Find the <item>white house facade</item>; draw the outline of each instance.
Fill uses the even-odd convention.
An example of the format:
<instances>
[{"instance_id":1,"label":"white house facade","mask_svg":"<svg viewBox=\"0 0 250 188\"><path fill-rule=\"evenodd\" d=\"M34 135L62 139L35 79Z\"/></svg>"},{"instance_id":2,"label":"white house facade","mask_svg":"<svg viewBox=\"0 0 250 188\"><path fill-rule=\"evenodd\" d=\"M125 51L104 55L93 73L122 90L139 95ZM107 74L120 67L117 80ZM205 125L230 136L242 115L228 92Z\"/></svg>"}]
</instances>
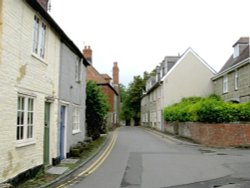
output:
<instances>
[{"instance_id":1,"label":"white house facade","mask_svg":"<svg viewBox=\"0 0 250 188\"><path fill-rule=\"evenodd\" d=\"M1 114L0 123L0 149L1 153L0 158L0 182L11 181L17 176L25 175L27 171L38 169L44 165L49 165L61 159L65 158L70 146L85 139L85 69L88 64L81 52L67 36L46 11L40 5L36 0L0 0L0 86L1 90L0 97L1 104L0 109ZM63 105L68 107L64 112L71 116L64 114L66 129L64 133L64 151L62 152L60 147L61 135L60 123ZM61 83L66 80L66 84ZM70 121L73 123L69 123L65 121Z\"/></svg>"}]
</instances>

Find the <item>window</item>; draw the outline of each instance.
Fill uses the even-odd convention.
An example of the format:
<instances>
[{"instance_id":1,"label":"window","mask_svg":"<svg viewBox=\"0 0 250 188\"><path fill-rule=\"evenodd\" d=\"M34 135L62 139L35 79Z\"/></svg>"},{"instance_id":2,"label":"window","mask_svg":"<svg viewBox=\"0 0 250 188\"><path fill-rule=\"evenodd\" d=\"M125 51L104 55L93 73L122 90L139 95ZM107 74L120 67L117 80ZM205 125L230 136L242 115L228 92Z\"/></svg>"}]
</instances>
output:
<instances>
[{"instance_id":1,"label":"window","mask_svg":"<svg viewBox=\"0 0 250 188\"><path fill-rule=\"evenodd\" d=\"M34 17L33 34L33 53L34 53L39 56L39 57L44 59L45 55L45 45L46 31L46 27L45 23L39 21L41 20L36 16Z\"/></svg>"},{"instance_id":2,"label":"window","mask_svg":"<svg viewBox=\"0 0 250 188\"><path fill-rule=\"evenodd\" d=\"M81 61L77 60L79 61L76 61L75 66L75 78L76 82L80 82L81 80Z\"/></svg>"},{"instance_id":3,"label":"window","mask_svg":"<svg viewBox=\"0 0 250 188\"><path fill-rule=\"evenodd\" d=\"M227 75L223 77L223 93L229 92L228 91L228 76Z\"/></svg>"},{"instance_id":4,"label":"window","mask_svg":"<svg viewBox=\"0 0 250 188\"><path fill-rule=\"evenodd\" d=\"M238 90L239 77L238 72L236 69L235 74L235 90Z\"/></svg>"},{"instance_id":5,"label":"window","mask_svg":"<svg viewBox=\"0 0 250 188\"><path fill-rule=\"evenodd\" d=\"M19 141L26 141L33 138L33 129L34 123L33 125L34 115L34 99L29 97L23 96L18 96L17 115L17 123L16 140Z\"/></svg>"},{"instance_id":6,"label":"window","mask_svg":"<svg viewBox=\"0 0 250 188\"><path fill-rule=\"evenodd\" d=\"M80 108L77 106L74 107L73 118L73 123L72 132L75 133L80 132Z\"/></svg>"}]
</instances>

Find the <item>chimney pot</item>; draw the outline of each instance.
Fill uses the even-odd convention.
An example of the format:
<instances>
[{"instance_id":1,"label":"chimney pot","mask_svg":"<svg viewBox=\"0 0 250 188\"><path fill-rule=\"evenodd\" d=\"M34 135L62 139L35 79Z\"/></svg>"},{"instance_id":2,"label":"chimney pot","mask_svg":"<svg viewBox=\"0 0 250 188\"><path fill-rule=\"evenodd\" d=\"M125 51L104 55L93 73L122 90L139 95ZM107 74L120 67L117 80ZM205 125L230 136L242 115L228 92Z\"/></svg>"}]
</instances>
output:
<instances>
[{"instance_id":1,"label":"chimney pot","mask_svg":"<svg viewBox=\"0 0 250 188\"><path fill-rule=\"evenodd\" d=\"M88 62L92 64L92 51L90 47L91 46L85 46L83 50L83 55L87 61L90 61Z\"/></svg>"}]
</instances>

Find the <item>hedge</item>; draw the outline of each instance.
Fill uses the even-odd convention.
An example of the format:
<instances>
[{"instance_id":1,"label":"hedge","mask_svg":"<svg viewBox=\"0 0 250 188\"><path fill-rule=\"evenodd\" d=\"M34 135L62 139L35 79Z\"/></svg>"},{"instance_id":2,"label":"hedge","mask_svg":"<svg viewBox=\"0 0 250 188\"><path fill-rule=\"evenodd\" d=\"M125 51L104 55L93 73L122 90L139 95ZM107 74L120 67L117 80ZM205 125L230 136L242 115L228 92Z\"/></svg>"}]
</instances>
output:
<instances>
[{"instance_id":1,"label":"hedge","mask_svg":"<svg viewBox=\"0 0 250 188\"><path fill-rule=\"evenodd\" d=\"M184 122L190 121L195 122L220 123L227 122L250 121L250 102L246 103L237 104L233 103L225 102L219 97L215 95L212 95L206 98L196 97L185 98L179 103L175 104L171 106L165 107L164 112L164 119L171 122L175 121Z\"/></svg>"}]
</instances>

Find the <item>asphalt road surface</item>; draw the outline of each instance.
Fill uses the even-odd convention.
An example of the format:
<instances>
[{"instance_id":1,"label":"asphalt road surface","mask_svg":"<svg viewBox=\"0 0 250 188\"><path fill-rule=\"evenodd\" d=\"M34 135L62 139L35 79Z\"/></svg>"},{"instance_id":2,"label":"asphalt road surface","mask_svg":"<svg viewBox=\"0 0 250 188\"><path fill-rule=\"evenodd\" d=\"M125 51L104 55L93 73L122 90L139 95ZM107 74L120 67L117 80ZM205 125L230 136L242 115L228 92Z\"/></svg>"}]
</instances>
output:
<instances>
[{"instance_id":1,"label":"asphalt road surface","mask_svg":"<svg viewBox=\"0 0 250 188\"><path fill-rule=\"evenodd\" d=\"M181 142L177 142L172 139L162 137L139 127L121 127L118 131L118 136L115 144L112 150L101 166L96 169L92 174L78 178L78 180L64 187L79 188L213 188L217 187L224 188L250 188L250 149L223 149L209 148L204 146Z\"/></svg>"}]
</instances>

